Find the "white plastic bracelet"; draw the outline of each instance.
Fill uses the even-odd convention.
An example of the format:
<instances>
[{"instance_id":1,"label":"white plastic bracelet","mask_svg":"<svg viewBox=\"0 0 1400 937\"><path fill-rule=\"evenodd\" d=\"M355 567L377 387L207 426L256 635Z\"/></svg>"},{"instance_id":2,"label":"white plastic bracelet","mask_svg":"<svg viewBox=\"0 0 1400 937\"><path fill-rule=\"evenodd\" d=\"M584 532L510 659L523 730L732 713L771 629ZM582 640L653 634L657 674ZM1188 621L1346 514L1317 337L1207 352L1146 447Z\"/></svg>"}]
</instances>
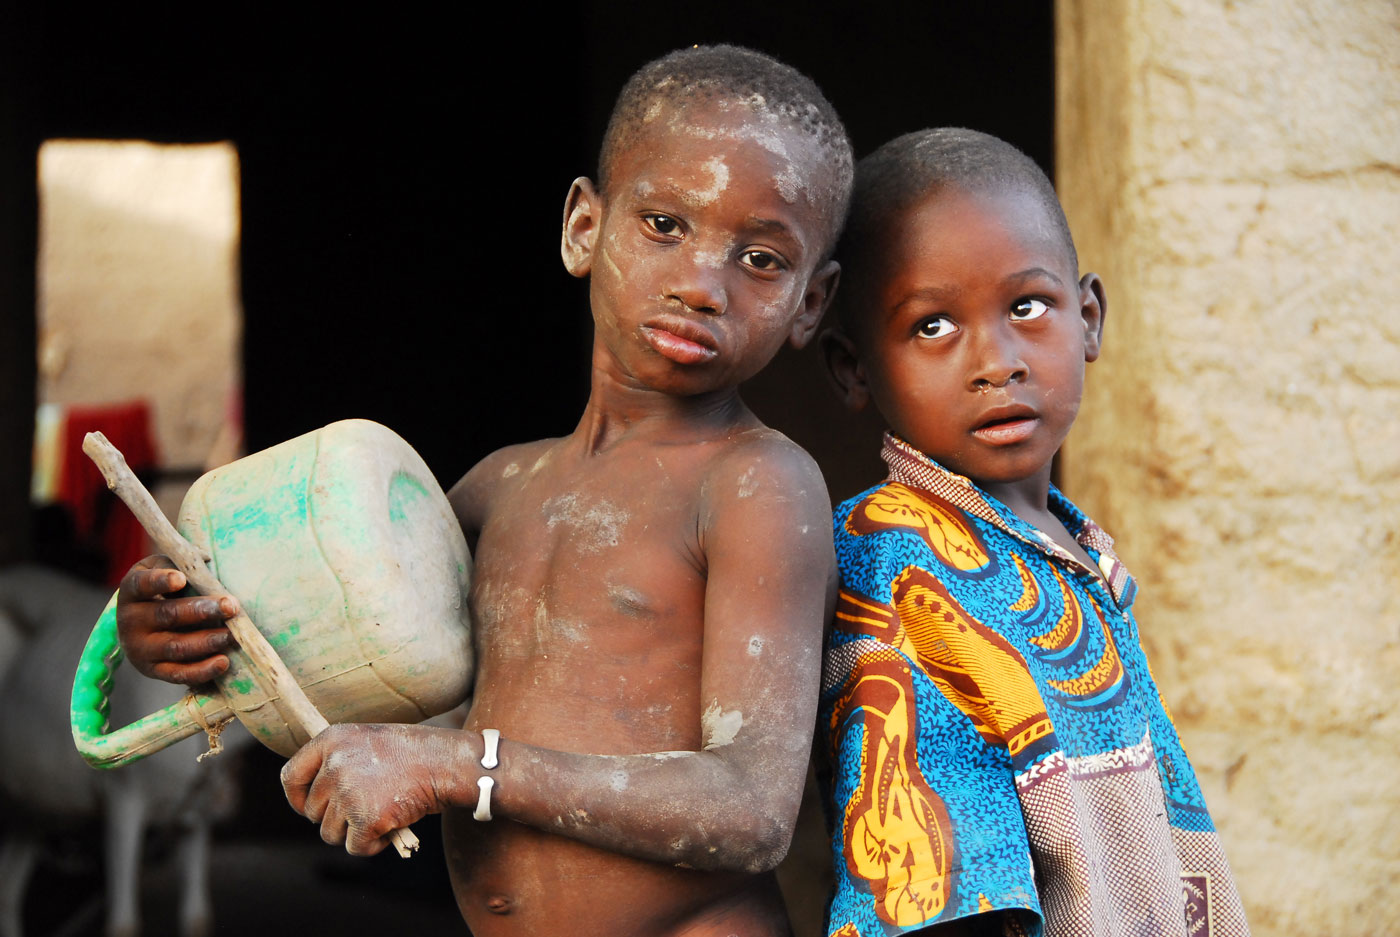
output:
<instances>
[{"instance_id":1,"label":"white plastic bracelet","mask_svg":"<svg viewBox=\"0 0 1400 937\"><path fill-rule=\"evenodd\" d=\"M481 766L488 770L497 767L498 763L497 755L500 736L499 730L487 728L481 731L484 744L484 753L481 759Z\"/></svg>"},{"instance_id":2,"label":"white plastic bracelet","mask_svg":"<svg viewBox=\"0 0 1400 937\"><path fill-rule=\"evenodd\" d=\"M479 797L473 816L476 821L490 821L492 817L490 806L491 793L495 782L491 776L483 776L478 779ZM498 766L498 748L500 736L499 729L482 729L484 751L481 760L481 766L488 771Z\"/></svg>"},{"instance_id":3,"label":"white plastic bracelet","mask_svg":"<svg viewBox=\"0 0 1400 937\"><path fill-rule=\"evenodd\" d=\"M473 818L478 821L490 821L492 817L490 806L490 798L492 789L494 785L494 779L489 776L483 776L478 779L479 795Z\"/></svg>"}]
</instances>

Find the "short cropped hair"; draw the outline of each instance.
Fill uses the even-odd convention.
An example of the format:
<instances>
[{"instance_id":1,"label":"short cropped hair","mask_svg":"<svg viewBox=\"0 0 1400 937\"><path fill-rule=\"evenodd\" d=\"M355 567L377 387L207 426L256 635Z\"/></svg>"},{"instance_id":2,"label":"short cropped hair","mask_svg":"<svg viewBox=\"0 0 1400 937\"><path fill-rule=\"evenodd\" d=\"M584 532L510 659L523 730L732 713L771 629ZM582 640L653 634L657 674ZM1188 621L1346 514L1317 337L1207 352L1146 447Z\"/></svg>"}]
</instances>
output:
<instances>
[{"instance_id":1,"label":"short cropped hair","mask_svg":"<svg viewBox=\"0 0 1400 937\"><path fill-rule=\"evenodd\" d=\"M814 139L825 154L831 182L830 193L816 193L813 201L829 212L833 222L826 253L831 253L840 232L850 201L854 162L852 146L839 116L814 81L793 68L765 54L739 46L720 44L684 48L670 53L643 66L625 84L613 108L599 154L598 183L605 193L616 159L633 144L659 105L676 107L719 100L744 102L758 113L772 114Z\"/></svg>"},{"instance_id":2,"label":"short cropped hair","mask_svg":"<svg viewBox=\"0 0 1400 937\"><path fill-rule=\"evenodd\" d=\"M1028 192L1039 201L1063 242L1072 267L1077 271L1077 255L1065 215L1049 178L1030 157L1000 138L967 128L936 128L909 133L889 141L857 164L851 210L838 251L846 284L860 283L869 251L882 245L889 219L940 188L982 193L1016 190ZM842 324L851 325L852 303L842 303L838 292L837 303Z\"/></svg>"}]
</instances>

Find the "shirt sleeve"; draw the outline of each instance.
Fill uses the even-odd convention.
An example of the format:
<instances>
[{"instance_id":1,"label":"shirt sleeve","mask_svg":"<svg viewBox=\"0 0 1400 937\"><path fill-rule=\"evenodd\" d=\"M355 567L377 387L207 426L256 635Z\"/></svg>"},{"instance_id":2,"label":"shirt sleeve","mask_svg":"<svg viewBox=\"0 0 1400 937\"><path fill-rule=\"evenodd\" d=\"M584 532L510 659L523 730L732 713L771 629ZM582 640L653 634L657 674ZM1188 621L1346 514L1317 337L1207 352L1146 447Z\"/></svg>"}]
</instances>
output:
<instances>
[{"instance_id":1,"label":"shirt sleeve","mask_svg":"<svg viewBox=\"0 0 1400 937\"><path fill-rule=\"evenodd\" d=\"M845 567L835 627L827 649L822 711L831 767L830 798L836 885L828 931L834 937L899 933L983 912L1017 908L1040 914L1026 832L1007 748L986 739L966 710L955 704L919 663L891 599L890 584L909 566L876 559L863 565L865 581L852 581Z\"/></svg>"}]
</instances>

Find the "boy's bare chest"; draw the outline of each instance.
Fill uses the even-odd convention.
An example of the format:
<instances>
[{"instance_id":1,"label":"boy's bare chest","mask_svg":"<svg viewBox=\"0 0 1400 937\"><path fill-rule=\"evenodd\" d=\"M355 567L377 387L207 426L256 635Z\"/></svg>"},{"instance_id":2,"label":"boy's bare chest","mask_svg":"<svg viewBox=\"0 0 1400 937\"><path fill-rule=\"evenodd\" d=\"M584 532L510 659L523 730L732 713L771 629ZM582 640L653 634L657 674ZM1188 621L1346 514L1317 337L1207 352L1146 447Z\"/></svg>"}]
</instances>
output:
<instances>
[{"instance_id":1,"label":"boy's bare chest","mask_svg":"<svg viewBox=\"0 0 1400 937\"><path fill-rule=\"evenodd\" d=\"M650 473L632 466L601 464L589 471L551 472L547 465L516 485L503 486L478 537L476 574L481 590L499 593L513 589L532 593L534 598L566 600L600 612L609 609L635 619L674 611L675 602L666 596L682 584L703 584L700 552L695 487L691 479L676 479L659 461ZM489 619L494 609L482 608Z\"/></svg>"},{"instance_id":2,"label":"boy's bare chest","mask_svg":"<svg viewBox=\"0 0 1400 937\"><path fill-rule=\"evenodd\" d=\"M478 536L471 600L480 670L476 705L498 723L509 721L515 708L537 728L578 723L564 715L626 713L626 721L641 720L668 734L665 713L698 686L703 627L705 577L698 542L695 483L690 479L677 479L658 462L649 473L624 465L599 465L597 471L550 472L547 465L515 484L503 485ZM638 741L629 729L616 735L622 748ZM548 741L565 748L572 740L556 737Z\"/></svg>"}]
</instances>

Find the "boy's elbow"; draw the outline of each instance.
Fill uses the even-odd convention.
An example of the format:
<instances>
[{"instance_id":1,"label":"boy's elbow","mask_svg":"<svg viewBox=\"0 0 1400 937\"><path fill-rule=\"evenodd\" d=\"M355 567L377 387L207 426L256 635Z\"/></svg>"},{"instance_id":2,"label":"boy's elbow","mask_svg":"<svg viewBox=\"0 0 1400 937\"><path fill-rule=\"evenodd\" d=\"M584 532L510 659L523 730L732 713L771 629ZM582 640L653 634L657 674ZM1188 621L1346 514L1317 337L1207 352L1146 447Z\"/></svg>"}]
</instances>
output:
<instances>
[{"instance_id":1,"label":"boy's elbow","mask_svg":"<svg viewBox=\"0 0 1400 937\"><path fill-rule=\"evenodd\" d=\"M790 847L794 827L793 823L767 816L752 814L738 819L737 823L727 829L721 841L709 843L696 867L712 871L727 871L757 874L773 870L785 857Z\"/></svg>"},{"instance_id":2,"label":"boy's elbow","mask_svg":"<svg viewBox=\"0 0 1400 937\"><path fill-rule=\"evenodd\" d=\"M760 836L749 853L748 860L743 867L743 871L755 874L771 871L777 867L787 855L791 844L793 831L791 825L775 827L765 836Z\"/></svg>"}]
</instances>

